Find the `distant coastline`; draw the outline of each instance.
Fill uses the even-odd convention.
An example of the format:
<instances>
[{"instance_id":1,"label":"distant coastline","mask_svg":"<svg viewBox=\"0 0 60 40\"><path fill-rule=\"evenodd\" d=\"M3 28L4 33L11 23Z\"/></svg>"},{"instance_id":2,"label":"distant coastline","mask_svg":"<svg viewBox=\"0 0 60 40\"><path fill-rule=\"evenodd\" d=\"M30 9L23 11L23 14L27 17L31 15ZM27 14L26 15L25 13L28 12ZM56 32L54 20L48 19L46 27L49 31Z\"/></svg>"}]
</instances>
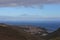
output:
<instances>
[{"instance_id":1,"label":"distant coastline","mask_svg":"<svg viewBox=\"0 0 60 40\"><path fill-rule=\"evenodd\" d=\"M23 21L7 21L5 22L0 22L0 23L4 23L14 25L31 25L41 27L48 29L50 31L54 31L60 27L60 22L56 21L55 22L53 21L49 22L51 21L42 22L38 21L33 22L31 21L32 22L27 21L29 22Z\"/></svg>"}]
</instances>

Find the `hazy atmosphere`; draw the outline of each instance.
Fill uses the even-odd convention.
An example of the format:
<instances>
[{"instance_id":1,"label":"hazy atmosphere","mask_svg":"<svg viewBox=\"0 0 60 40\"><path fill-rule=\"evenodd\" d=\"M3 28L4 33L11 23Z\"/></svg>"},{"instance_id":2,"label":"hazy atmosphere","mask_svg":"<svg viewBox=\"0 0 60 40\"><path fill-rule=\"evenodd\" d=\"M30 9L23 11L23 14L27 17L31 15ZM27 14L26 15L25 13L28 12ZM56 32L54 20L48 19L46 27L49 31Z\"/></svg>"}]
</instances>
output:
<instances>
[{"instance_id":1,"label":"hazy atmosphere","mask_svg":"<svg viewBox=\"0 0 60 40\"><path fill-rule=\"evenodd\" d=\"M3 19L8 20L60 20L60 0L0 0L0 20L5 20Z\"/></svg>"}]
</instances>

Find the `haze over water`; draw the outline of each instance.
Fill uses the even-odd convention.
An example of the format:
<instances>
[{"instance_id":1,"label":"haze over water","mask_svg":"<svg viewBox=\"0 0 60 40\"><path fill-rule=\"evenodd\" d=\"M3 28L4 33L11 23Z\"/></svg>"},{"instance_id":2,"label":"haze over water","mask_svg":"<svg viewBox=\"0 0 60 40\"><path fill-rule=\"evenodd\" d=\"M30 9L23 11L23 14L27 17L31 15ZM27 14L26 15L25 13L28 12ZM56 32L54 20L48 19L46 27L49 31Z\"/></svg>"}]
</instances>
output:
<instances>
[{"instance_id":1,"label":"haze over water","mask_svg":"<svg viewBox=\"0 0 60 40\"><path fill-rule=\"evenodd\" d=\"M0 0L0 23L5 23L18 24L30 24L34 25L32 24L36 25L40 25L45 27L48 28L56 29L57 28L60 26L59 23L60 25L60 1L58 0L50 0L52 1L48 0L1 0L3 1ZM21 23L21 21L22 21L22 22ZM38 21L38 22L37 23L37 21Z\"/></svg>"}]
</instances>

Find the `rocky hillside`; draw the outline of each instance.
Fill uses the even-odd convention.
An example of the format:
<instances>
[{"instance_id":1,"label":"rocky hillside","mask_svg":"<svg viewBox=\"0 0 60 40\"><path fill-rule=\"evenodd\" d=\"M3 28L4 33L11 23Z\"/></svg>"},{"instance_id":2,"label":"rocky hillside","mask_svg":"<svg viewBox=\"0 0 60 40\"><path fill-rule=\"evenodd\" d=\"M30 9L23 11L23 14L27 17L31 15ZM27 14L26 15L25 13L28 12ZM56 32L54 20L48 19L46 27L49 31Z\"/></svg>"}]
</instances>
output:
<instances>
[{"instance_id":1,"label":"rocky hillside","mask_svg":"<svg viewBox=\"0 0 60 40\"><path fill-rule=\"evenodd\" d=\"M36 27L29 25L30 26L26 25L17 26L15 25L9 25L1 23L0 24L0 40L60 40L60 28L55 31L51 33L48 33L46 29L44 28Z\"/></svg>"},{"instance_id":2,"label":"rocky hillside","mask_svg":"<svg viewBox=\"0 0 60 40\"><path fill-rule=\"evenodd\" d=\"M51 33L47 36L48 39L46 40L50 39L48 40L60 40L60 28L55 31Z\"/></svg>"},{"instance_id":3,"label":"rocky hillside","mask_svg":"<svg viewBox=\"0 0 60 40\"><path fill-rule=\"evenodd\" d=\"M26 27L15 26L15 25L7 25L7 24L4 24L2 23L0 24L0 40L46 40L43 38L44 36L46 36L47 32L44 30L40 28L36 28L36 27L28 27L27 29ZM32 33L33 33L33 34ZM41 35L41 36L40 36ZM43 37L42 36L43 36Z\"/></svg>"}]
</instances>

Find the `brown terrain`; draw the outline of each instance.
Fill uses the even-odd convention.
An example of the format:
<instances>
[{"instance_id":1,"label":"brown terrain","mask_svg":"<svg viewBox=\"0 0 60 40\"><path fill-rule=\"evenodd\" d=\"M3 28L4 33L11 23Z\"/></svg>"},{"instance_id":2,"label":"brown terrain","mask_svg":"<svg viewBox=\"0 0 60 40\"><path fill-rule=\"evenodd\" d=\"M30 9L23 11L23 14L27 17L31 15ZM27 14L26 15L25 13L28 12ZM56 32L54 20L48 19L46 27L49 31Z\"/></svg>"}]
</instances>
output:
<instances>
[{"instance_id":1,"label":"brown terrain","mask_svg":"<svg viewBox=\"0 0 60 40\"><path fill-rule=\"evenodd\" d=\"M37 36L33 35L34 34L40 33L40 34L46 31L43 30L38 28L32 27L20 27L13 25L9 25L1 23L0 26L0 40L36 40L43 39Z\"/></svg>"},{"instance_id":2,"label":"brown terrain","mask_svg":"<svg viewBox=\"0 0 60 40\"><path fill-rule=\"evenodd\" d=\"M20 26L13 25L9 25L1 23L0 24L0 40L60 40L60 28L57 30L51 33L48 33L46 29L37 27L34 27L30 25L31 26L25 26L24 24L24 27Z\"/></svg>"}]
</instances>

